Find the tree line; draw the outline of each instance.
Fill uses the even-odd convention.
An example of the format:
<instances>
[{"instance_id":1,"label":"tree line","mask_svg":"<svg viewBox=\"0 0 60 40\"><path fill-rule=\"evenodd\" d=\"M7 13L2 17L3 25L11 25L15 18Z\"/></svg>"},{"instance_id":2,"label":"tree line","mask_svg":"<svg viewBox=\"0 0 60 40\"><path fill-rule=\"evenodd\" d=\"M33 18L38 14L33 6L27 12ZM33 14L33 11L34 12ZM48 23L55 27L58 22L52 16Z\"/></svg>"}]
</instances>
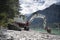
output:
<instances>
[{"instance_id":1,"label":"tree line","mask_svg":"<svg viewBox=\"0 0 60 40\"><path fill-rule=\"evenodd\" d=\"M0 0L0 26L4 26L8 24L9 20L14 18L14 16L19 14L19 0Z\"/></svg>"}]
</instances>

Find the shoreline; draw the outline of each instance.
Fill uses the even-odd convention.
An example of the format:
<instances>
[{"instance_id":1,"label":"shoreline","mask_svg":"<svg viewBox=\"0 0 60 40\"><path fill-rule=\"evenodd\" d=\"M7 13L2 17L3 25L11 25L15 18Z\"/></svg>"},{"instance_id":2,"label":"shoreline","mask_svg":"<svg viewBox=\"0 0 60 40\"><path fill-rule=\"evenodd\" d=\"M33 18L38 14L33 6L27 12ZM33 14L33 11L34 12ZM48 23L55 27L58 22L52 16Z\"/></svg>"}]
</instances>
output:
<instances>
[{"instance_id":1,"label":"shoreline","mask_svg":"<svg viewBox=\"0 0 60 40\"><path fill-rule=\"evenodd\" d=\"M19 40L17 39L22 40L60 40L60 36L59 35L55 35L47 33L42 32L44 33L36 31L33 30L25 31L24 30L20 31L8 30L7 31L6 36L7 34L7 39L11 39L11 37L15 40Z\"/></svg>"}]
</instances>

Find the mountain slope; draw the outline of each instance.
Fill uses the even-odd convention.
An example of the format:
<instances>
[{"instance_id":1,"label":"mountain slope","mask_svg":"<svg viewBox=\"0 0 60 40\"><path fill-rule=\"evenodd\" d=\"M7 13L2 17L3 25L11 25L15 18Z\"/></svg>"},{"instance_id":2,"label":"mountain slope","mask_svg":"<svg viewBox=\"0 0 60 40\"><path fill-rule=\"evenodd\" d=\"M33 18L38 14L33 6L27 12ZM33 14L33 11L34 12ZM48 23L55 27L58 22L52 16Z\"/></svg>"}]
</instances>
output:
<instances>
[{"instance_id":1,"label":"mountain slope","mask_svg":"<svg viewBox=\"0 0 60 40\"><path fill-rule=\"evenodd\" d=\"M60 22L60 5L56 5L54 4L52 5L48 8L42 11L40 10L34 13L39 13L45 15L47 19L47 22L51 23L54 22ZM33 14L29 17L33 16L34 12Z\"/></svg>"},{"instance_id":2,"label":"mountain slope","mask_svg":"<svg viewBox=\"0 0 60 40\"><path fill-rule=\"evenodd\" d=\"M29 19L36 13L42 14L46 16L47 22L48 23L60 23L60 5L56 5L55 4L51 5L48 9L47 7L46 9L41 11L41 10L38 11L32 14L30 14L32 15L27 18ZM35 18L34 21L30 24L35 25L40 25L43 21L39 18L36 20ZM42 23L41 27L43 25ZM36 24L36 22L37 22L37 23Z\"/></svg>"}]
</instances>

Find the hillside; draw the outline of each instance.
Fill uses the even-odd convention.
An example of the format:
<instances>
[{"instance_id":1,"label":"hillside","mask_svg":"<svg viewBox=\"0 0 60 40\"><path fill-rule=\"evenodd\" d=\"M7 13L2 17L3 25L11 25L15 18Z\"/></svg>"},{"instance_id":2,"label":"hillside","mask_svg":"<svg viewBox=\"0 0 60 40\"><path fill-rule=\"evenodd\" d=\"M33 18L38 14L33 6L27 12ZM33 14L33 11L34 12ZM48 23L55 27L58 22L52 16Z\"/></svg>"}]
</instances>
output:
<instances>
[{"instance_id":1,"label":"hillside","mask_svg":"<svg viewBox=\"0 0 60 40\"><path fill-rule=\"evenodd\" d=\"M45 15L47 20L47 23L60 23L60 5L53 4L53 6L52 4L49 8L45 8L47 9L40 11L42 10L40 10L36 12L35 13L39 13ZM44 24L41 25L41 24L43 21L39 18L35 19L34 20L31 24L36 26L40 25L42 26ZM30 17L33 16L34 12L33 14L31 14L28 18L28 19L32 18Z\"/></svg>"}]
</instances>

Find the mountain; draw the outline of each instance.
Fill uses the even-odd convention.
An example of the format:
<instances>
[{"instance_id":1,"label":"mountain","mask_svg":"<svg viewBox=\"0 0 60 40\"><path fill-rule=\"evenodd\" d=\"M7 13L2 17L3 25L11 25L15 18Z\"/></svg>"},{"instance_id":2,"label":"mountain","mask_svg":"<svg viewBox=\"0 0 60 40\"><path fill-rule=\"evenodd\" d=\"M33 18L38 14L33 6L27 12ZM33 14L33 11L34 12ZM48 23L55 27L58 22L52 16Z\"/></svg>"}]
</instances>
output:
<instances>
[{"instance_id":1,"label":"mountain","mask_svg":"<svg viewBox=\"0 0 60 40\"><path fill-rule=\"evenodd\" d=\"M56 5L54 4L52 5L48 8L42 11L43 13L42 14L46 15L47 21L47 22L52 23L56 22L60 22L60 5Z\"/></svg>"},{"instance_id":2,"label":"mountain","mask_svg":"<svg viewBox=\"0 0 60 40\"><path fill-rule=\"evenodd\" d=\"M45 15L47 20L47 23L60 23L60 5L52 4L54 5L52 5L44 10L40 11L42 10L40 10L34 13L38 13ZM34 19L35 20L31 23L37 24L33 22L40 20L38 17L38 20ZM33 17L34 12L30 17L27 18L31 18L32 15ZM40 23L39 21L38 24ZM41 22L42 22L42 21L41 20Z\"/></svg>"},{"instance_id":3,"label":"mountain","mask_svg":"<svg viewBox=\"0 0 60 40\"><path fill-rule=\"evenodd\" d=\"M55 4L51 5L49 8L45 8L47 9L40 11L42 10L40 10L36 12L35 13L39 13L45 15L47 20L47 22L60 22L60 5L56 5ZM34 14L34 13L33 13L30 17Z\"/></svg>"}]
</instances>

